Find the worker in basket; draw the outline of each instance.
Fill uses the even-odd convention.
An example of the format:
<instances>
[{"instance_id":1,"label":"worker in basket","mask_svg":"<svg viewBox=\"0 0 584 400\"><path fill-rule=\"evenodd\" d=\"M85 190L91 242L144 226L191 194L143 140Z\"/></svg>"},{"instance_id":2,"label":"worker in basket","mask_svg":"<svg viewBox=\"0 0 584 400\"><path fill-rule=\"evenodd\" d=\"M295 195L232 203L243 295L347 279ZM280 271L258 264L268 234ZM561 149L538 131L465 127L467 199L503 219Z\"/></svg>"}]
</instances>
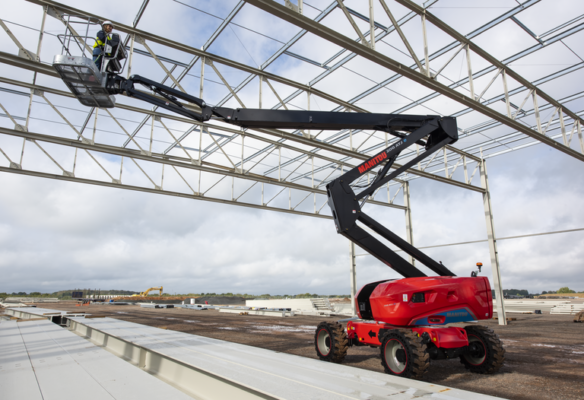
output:
<instances>
[{"instance_id":1,"label":"worker in basket","mask_svg":"<svg viewBox=\"0 0 584 400\"><path fill-rule=\"evenodd\" d=\"M102 29L97 34L95 43L93 47L93 60L100 71L101 71L102 64L104 56L110 57L112 56L111 52L119 43L119 35L115 34L112 35L112 33L114 26L112 22L107 20L102 23Z\"/></svg>"}]
</instances>

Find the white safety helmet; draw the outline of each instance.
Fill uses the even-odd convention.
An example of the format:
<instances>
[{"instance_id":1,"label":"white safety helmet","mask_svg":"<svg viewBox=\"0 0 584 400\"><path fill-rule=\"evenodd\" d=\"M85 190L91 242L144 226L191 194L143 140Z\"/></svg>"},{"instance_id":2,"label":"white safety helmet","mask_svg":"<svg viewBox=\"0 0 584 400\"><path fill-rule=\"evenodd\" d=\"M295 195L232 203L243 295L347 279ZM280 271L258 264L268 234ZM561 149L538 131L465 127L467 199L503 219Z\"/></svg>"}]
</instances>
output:
<instances>
[{"instance_id":1,"label":"white safety helmet","mask_svg":"<svg viewBox=\"0 0 584 400\"><path fill-rule=\"evenodd\" d=\"M111 21L107 20L102 23L102 27L106 25L111 25L113 29L114 28L114 24Z\"/></svg>"}]
</instances>

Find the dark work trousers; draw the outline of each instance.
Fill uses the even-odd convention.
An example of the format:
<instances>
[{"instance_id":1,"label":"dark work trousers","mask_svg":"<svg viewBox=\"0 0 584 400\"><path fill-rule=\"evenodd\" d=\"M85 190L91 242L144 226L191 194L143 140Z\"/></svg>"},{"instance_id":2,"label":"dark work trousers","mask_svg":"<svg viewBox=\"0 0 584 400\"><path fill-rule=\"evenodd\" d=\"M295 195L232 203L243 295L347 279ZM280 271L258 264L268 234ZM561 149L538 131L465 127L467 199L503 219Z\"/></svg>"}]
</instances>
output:
<instances>
[{"instance_id":1,"label":"dark work trousers","mask_svg":"<svg viewBox=\"0 0 584 400\"><path fill-rule=\"evenodd\" d=\"M102 49L98 47L97 47L93 49L93 60L99 70L101 70L103 58Z\"/></svg>"}]
</instances>

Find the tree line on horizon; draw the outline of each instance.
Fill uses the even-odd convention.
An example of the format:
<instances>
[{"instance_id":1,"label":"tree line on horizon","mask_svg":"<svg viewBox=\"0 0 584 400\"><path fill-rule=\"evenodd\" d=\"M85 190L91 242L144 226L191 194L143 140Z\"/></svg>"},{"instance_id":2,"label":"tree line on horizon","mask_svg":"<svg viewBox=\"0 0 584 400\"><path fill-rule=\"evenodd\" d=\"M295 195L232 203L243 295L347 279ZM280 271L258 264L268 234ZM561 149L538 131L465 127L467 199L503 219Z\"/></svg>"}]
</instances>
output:
<instances>
[{"instance_id":1,"label":"tree line on horizon","mask_svg":"<svg viewBox=\"0 0 584 400\"><path fill-rule=\"evenodd\" d=\"M10 293L4 292L0 292L0 298L15 297L29 297L48 298L71 299L72 291L82 291L84 296L91 295L110 295L129 296L141 293L137 291L121 290L92 290L74 289L72 290L66 290L50 293L32 292L28 293L24 292L14 292ZM307 293L291 295L291 294L278 295L264 294L259 295L243 293L245 294L228 292L226 293L216 293L212 292L206 293L199 293L173 294L165 293L161 296L204 297L214 297L218 296L231 297L241 297L247 299L275 299L298 298L313 298L317 297L326 298L350 298L350 294L344 295L322 295ZM157 292L151 295L159 296Z\"/></svg>"},{"instance_id":2,"label":"tree line on horizon","mask_svg":"<svg viewBox=\"0 0 584 400\"><path fill-rule=\"evenodd\" d=\"M580 293L584 293L584 291L577 292L567 287L563 287L557 290L547 291L543 291L540 293L531 293L527 290L513 289L504 289L503 292L504 295L523 296L528 296L550 294L563 294Z\"/></svg>"}]
</instances>

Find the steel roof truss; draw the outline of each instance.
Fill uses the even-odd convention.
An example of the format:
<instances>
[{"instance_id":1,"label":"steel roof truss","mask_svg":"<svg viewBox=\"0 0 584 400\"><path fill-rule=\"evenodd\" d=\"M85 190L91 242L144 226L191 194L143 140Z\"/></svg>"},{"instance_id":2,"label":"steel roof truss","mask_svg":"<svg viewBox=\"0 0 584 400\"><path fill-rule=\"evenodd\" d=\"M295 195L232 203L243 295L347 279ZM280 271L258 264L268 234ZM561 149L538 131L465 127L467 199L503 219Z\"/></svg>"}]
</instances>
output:
<instances>
[{"instance_id":1,"label":"steel roof truss","mask_svg":"<svg viewBox=\"0 0 584 400\"><path fill-rule=\"evenodd\" d=\"M289 12L286 8L277 3L270 0L245 0L249 3L261 9L311 32L333 43L343 47L369 60L377 63L450 98L474 109L513 128L584 162L584 154L576 151L539 133L532 130L512 120L507 116L481 104L475 100L471 87L471 98L460 93L386 56L359 44L335 31L298 14ZM494 58L420 6L407 0L395 0L421 15L425 13L428 20L461 43L467 43L467 53L470 54L470 49L497 67L505 69L508 75L528 87L533 87L530 83ZM557 102L539 89L537 95L559 107ZM564 108L565 112L575 119L579 118L572 112ZM469 62L469 79L472 80L472 70ZM467 55L467 60L471 59Z\"/></svg>"}]
</instances>

